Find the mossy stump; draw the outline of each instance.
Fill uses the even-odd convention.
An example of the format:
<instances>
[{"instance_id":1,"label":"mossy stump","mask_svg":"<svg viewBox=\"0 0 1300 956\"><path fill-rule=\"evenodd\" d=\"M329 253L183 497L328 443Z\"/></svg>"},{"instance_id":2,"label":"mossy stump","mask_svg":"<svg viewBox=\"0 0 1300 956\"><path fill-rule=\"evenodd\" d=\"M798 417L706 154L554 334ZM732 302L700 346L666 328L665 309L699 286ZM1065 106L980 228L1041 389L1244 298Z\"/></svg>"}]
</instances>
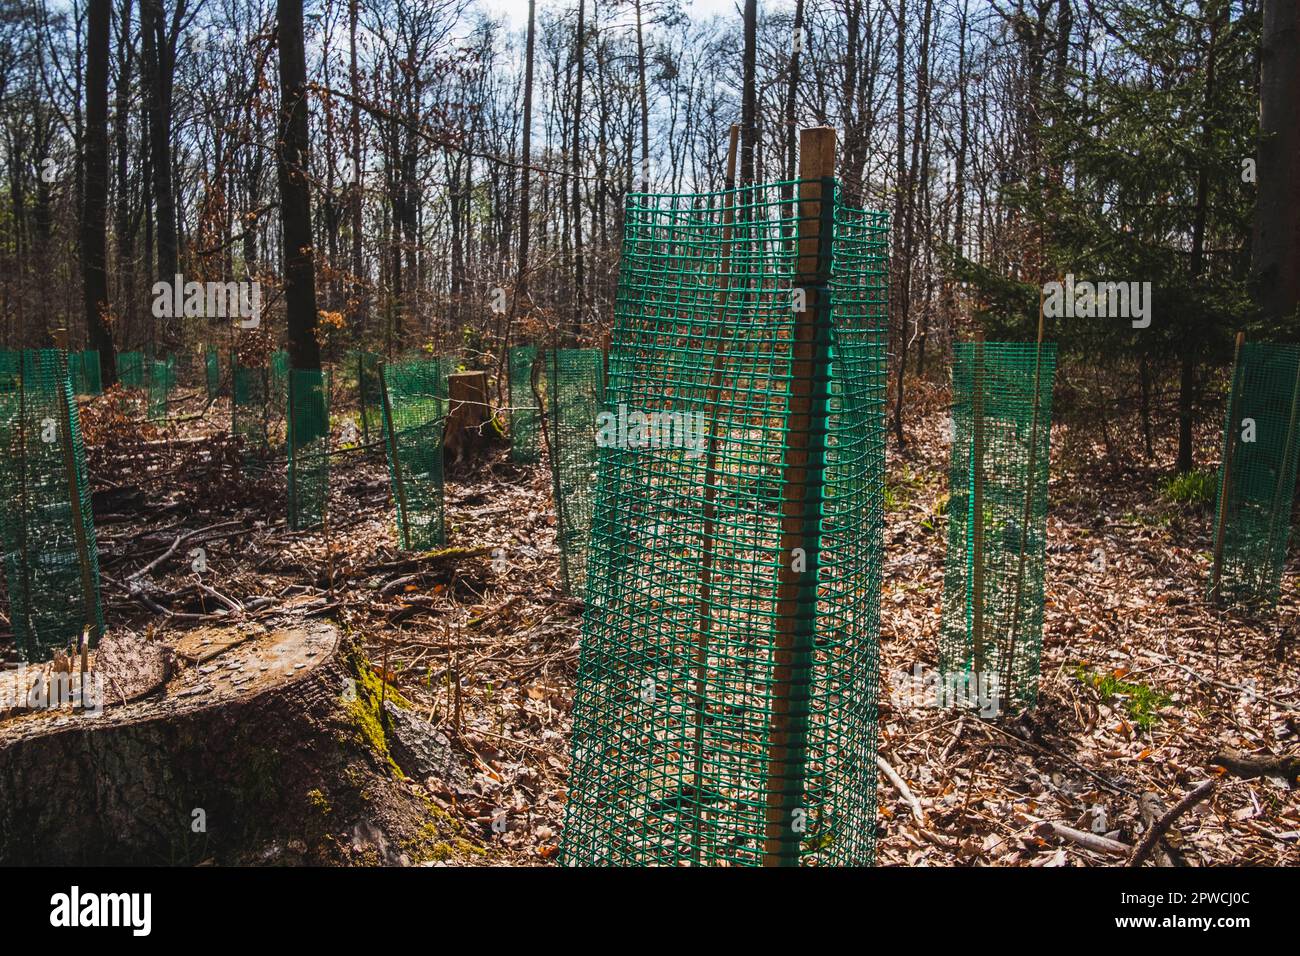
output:
<instances>
[{"instance_id":1,"label":"mossy stump","mask_svg":"<svg viewBox=\"0 0 1300 956\"><path fill-rule=\"evenodd\" d=\"M49 679L50 670L4 673L9 692L0 697L0 865L263 863L413 863L403 851L428 823L422 796L389 756L372 687L378 682L354 644L326 621L287 621L189 632L174 643L136 640L126 652L108 636L88 668L92 686L102 686L102 712L53 707L23 693ZM80 662L72 660L73 681L79 681Z\"/></svg>"}]
</instances>

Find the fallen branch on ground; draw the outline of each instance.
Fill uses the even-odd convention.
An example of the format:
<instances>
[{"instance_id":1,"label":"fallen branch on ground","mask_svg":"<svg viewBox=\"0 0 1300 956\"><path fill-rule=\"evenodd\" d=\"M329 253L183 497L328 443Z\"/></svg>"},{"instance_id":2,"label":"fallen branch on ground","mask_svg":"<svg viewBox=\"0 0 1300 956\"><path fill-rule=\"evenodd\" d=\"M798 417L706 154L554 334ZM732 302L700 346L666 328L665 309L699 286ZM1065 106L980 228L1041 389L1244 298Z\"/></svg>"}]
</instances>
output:
<instances>
[{"instance_id":1,"label":"fallen branch on ground","mask_svg":"<svg viewBox=\"0 0 1300 956\"><path fill-rule=\"evenodd\" d=\"M1095 852L1112 856L1127 856L1131 848L1126 844L1106 837L1072 828L1062 824L1050 821L1044 821L1038 825L1037 830L1040 836L1053 835Z\"/></svg>"},{"instance_id":2,"label":"fallen branch on ground","mask_svg":"<svg viewBox=\"0 0 1300 956\"><path fill-rule=\"evenodd\" d=\"M1230 748L1223 748L1208 762L1212 765L1223 767L1231 773L1243 779L1250 779L1262 776L1271 777L1283 777L1292 783L1300 774L1300 755L1265 756L1245 754Z\"/></svg>"},{"instance_id":3,"label":"fallen branch on ground","mask_svg":"<svg viewBox=\"0 0 1300 956\"><path fill-rule=\"evenodd\" d=\"M1212 777L1200 784L1186 795L1148 829L1146 833L1134 848L1126 863L1128 867L1138 867L1154 849L1158 840L1169 828L1176 819L1197 803L1208 797L1212 793L1217 781Z\"/></svg>"},{"instance_id":4,"label":"fallen branch on ground","mask_svg":"<svg viewBox=\"0 0 1300 956\"><path fill-rule=\"evenodd\" d=\"M883 757L877 756L876 761L878 766L905 800L910 805L912 813L917 822L924 825L925 821L924 813L917 799L905 782L901 777Z\"/></svg>"}]
</instances>

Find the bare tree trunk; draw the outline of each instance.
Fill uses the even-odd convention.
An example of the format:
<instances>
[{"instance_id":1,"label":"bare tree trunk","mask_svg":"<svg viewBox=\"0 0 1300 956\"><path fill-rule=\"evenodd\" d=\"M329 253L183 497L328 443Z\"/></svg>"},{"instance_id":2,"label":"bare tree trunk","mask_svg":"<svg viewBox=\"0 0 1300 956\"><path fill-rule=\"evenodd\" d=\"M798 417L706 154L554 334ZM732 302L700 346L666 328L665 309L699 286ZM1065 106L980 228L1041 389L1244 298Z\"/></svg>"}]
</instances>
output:
<instances>
[{"instance_id":1,"label":"bare tree trunk","mask_svg":"<svg viewBox=\"0 0 1300 956\"><path fill-rule=\"evenodd\" d=\"M740 181L742 186L752 185L754 181L756 137L756 60L757 38L757 0L744 0L744 43L740 167Z\"/></svg>"},{"instance_id":2,"label":"bare tree trunk","mask_svg":"<svg viewBox=\"0 0 1300 956\"><path fill-rule=\"evenodd\" d=\"M529 0L529 14L526 41L524 95L522 126L522 157L520 173L519 241L516 265L516 278L514 292L501 345L502 350L499 368L504 370L509 367L508 358L513 332L513 325L528 297L529 244L530 240L530 201L531 129L532 124L535 41L535 0ZM504 400L504 374L498 374L498 403Z\"/></svg>"},{"instance_id":3,"label":"bare tree trunk","mask_svg":"<svg viewBox=\"0 0 1300 956\"><path fill-rule=\"evenodd\" d=\"M1263 0L1263 44L1261 62L1260 136L1257 165L1257 201L1254 226L1252 274L1254 298L1267 319L1277 320L1295 313L1300 297L1300 130L1295 121L1296 102L1300 102L1300 17L1295 3L1288 0Z\"/></svg>"},{"instance_id":4,"label":"bare tree trunk","mask_svg":"<svg viewBox=\"0 0 1300 956\"><path fill-rule=\"evenodd\" d=\"M896 180L893 224L894 230L894 268L895 284L894 299L898 303L899 353L896 364L896 389L893 428L899 447L906 445L902 421L902 413L907 352L907 312L906 291L900 278L907 253L906 244L898 230L903 219L908 189L905 142L905 56L906 0L898 0L896 44Z\"/></svg>"},{"instance_id":5,"label":"bare tree trunk","mask_svg":"<svg viewBox=\"0 0 1300 956\"><path fill-rule=\"evenodd\" d=\"M1190 472L1194 464L1193 455L1194 406L1196 397L1196 352L1199 344L1192 329L1185 329L1180 347L1180 384L1178 400L1179 422L1179 438L1176 467L1178 473ZM1190 263L1191 277L1194 285L1203 273L1205 258L1205 238L1209 198L1209 172L1203 162L1197 174L1197 180ZM1216 55L1216 42L1222 14L1216 13L1210 23L1206 60L1205 114L1202 121L1202 146L1208 152L1213 136L1213 128L1209 121L1209 110L1215 91Z\"/></svg>"},{"instance_id":6,"label":"bare tree trunk","mask_svg":"<svg viewBox=\"0 0 1300 956\"><path fill-rule=\"evenodd\" d=\"M969 139L969 114L967 94L966 44L968 17L968 3L963 0L959 23L958 47L959 53L957 82L959 102L959 126L957 155L954 172L955 181L954 216L954 251L959 258L965 255L965 208L966 168ZM956 333L956 313L955 292L952 281L948 280L946 284L948 292L945 320L949 323L949 331L954 340Z\"/></svg>"},{"instance_id":7,"label":"bare tree trunk","mask_svg":"<svg viewBox=\"0 0 1300 956\"><path fill-rule=\"evenodd\" d=\"M106 222L108 175L107 113L108 107L108 62L111 10L110 0L89 0L87 11L87 49L85 73L86 104L85 171L81 240L84 315L90 346L100 352L101 370L105 371L108 385L117 379L112 339L105 316L109 307L106 268Z\"/></svg>"},{"instance_id":8,"label":"bare tree trunk","mask_svg":"<svg viewBox=\"0 0 1300 956\"><path fill-rule=\"evenodd\" d=\"M351 95L349 129L352 180L349 199L351 226L351 270L353 274L352 294L355 304L358 339L366 330L368 315L368 296L364 280L366 268L363 256L363 187L359 96L361 89L357 52L358 0L349 0L349 81Z\"/></svg>"},{"instance_id":9,"label":"bare tree trunk","mask_svg":"<svg viewBox=\"0 0 1300 956\"><path fill-rule=\"evenodd\" d=\"M573 331L575 335L581 331L584 301L584 263L582 237L581 191L582 171L580 154L585 43L585 0L578 0L576 44L576 73L572 146L573 150L572 221L574 248L575 280L573 322Z\"/></svg>"},{"instance_id":10,"label":"bare tree trunk","mask_svg":"<svg viewBox=\"0 0 1300 956\"><path fill-rule=\"evenodd\" d=\"M175 60L174 41L165 19L162 0L141 0L142 33L147 76L149 133L151 150L150 163L153 176L153 196L155 205L157 278L171 284L179 270L179 257L176 224L177 219L172 180L171 139L172 95ZM164 340L170 345L180 344L180 319L173 317L164 328Z\"/></svg>"},{"instance_id":11,"label":"bare tree trunk","mask_svg":"<svg viewBox=\"0 0 1300 956\"><path fill-rule=\"evenodd\" d=\"M302 0L277 0L277 33L279 49L280 102L277 159L277 171L281 202L281 222L283 231L285 296L288 332L288 348L291 366L296 369L320 369L320 349L316 334L317 318L310 199L306 176L308 149L308 122Z\"/></svg>"},{"instance_id":12,"label":"bare tree trunk","mask_svg":"<svg viewBox=\"0 0 1300 956\"><path fill-rule=\"evenodd\" d=\"M118 45L120 68L115 90L115 128L117 199L114 222L117 258L117 309L120 340L129 326L135 295L134 232L131 221L129 158L129 123L133 50L131 40L131 0L124 0L120 18ZM101 372L103 386L108 387L117 383L116 354L105 356L101 351Z\"/></svg>"},{"instance_id":13,"label":"bare tree trunk","mask_svg":"<svg viewBox=\"0 0 1300 956\"><path fill-rule=\"evenodd\" d=\"M786 152L783 178L788 184L782 187L782 200L787 203L793 199L793 183L796 173L796 111L804 13L804 0L796 0L791 38L792 48L789 63L789 73L784 106L784 119L786 142Z\"/></svg>"},{"instance_id":14,"label":"bare tree trunk","mask_svg":"<svg viewBox=\"0 0 1300 956\"><path fill-rule=\"evenodd\" d=\"M646 76L646 61L642 14L642 0L634 0L635 7L639 94L641 114L641 192L649 193L649 159L648 148L649 132L648 99Z\"/></svg>"}]
</instances>

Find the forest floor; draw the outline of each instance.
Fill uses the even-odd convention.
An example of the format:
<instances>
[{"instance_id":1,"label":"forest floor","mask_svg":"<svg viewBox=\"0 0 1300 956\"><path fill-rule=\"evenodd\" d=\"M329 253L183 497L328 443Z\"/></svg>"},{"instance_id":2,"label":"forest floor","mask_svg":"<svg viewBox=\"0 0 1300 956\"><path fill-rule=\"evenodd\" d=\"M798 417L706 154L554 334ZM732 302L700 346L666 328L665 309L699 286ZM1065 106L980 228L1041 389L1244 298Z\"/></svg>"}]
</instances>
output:
<instances>
[{"instance_id":1,"label":"forest floor","mask_svg":"<svg viewBox=\"0 0 1300 956\"><path fill-rule=\"evenodd\" d=\"M1204 603L1213 503L1178 504L1158 490L1170 450L1160 445L1152 464L1113 468L1082 428L1053 426L1042 672L1038 706L1028 714L991 718L925 705L914 679L936 665L946 539L940 504L947 489L946 390L913 382L905 453L889 442L885 577L882 598L879 753L910 791L911 801L882 772L878 787L877 861L897 865L1115 865L1123 851L1065 836L1055 825L1133 845L1144 831L1143 808L1157 816L1210 776L1219 778L1215 792L1177 819L1156 858L1189 864L1300 864L1300 801L1284 779L1241 779L1209 763L1220 749L1281 756L1300 749L1300 643L1297 639L1297 567L1288 566L1281 607L1263 617L1216 611ZM581 603L561 595L550 482L544 465L519 469L497 451L471 471L450 471L446 494L448 547L465 549L432 561L398 552L382 448L339 455L333 466L329 532L292 532L285 527L282 464L260 483L233 478L238 452L226 436L230 408L189 393L175 404L171 425L143 425L139 401L106 395L83 409L109 625L152 636L224 620L250 619L290 603L305 615L333 617L363 639L372 666L450 741L465 773L419 782L430 802L461 822L466 839L445 863L544 864L557 858L569 758L568 736L581 629ZM1217 436L1206 433L1199 461L1213 461ZM193 570L198 547L208 570Z\"/></svg>"}]
</instances>

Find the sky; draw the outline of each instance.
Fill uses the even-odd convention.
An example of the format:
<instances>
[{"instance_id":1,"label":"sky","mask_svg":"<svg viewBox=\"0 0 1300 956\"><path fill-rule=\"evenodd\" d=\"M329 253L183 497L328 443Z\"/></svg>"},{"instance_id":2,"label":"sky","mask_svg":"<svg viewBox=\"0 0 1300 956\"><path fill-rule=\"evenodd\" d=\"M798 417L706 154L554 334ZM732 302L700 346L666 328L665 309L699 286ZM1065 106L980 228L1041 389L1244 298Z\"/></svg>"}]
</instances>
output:
<instances>
[{"instance_id":1,"label":"sky","mask_svg":"<svg viewBox=\"0 0 1300 956\"><path fill-rule=\"evenodd\" d=\"M692 19L706 19L715 15L739 17L738 8L741 0L683 0L682 7ZM512 29L522 29L526 27L528 7L528 0L479 0L479 4L484 10L493 14L506 17ZM557 4L557 0L539 0L538 6ZM576 6L575 0L563 0L564 3L571 3Z\"/></svg>"}]
</instances>

